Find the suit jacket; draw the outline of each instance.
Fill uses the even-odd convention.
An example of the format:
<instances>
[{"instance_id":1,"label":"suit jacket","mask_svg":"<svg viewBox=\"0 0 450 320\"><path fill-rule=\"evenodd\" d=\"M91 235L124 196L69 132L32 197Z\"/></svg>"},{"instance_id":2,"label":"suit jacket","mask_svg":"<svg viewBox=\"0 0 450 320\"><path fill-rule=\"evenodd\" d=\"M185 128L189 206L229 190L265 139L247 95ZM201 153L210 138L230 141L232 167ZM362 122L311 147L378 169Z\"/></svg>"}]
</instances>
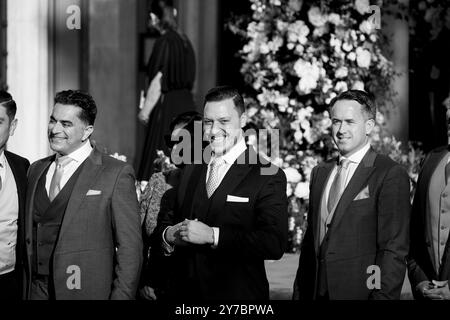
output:
<instances>
[{"instance_id":1,"label":"suit jacket","mask_svg":"<svg viewBox=\"0 0 450 320\"><path fill-rule=\"evenodd\" d=\"M447 147L441 147L431 151L424 160L418 179L416 190L413 203L411 221L411 240L410 251L408 257L408 275L414 296L420 298L417 294L415 288L421 281L442 280L450 280L450 255L447 253L450 248L450 240L447 241L440 268L439 274L437 274L434 264L434 260L431 231L428 227L427 221L429 218L427 212L428 190L432 175L440 162L447 152Z\"/></svg>"},{"instance_id":2,"label":"suit jacket","mask_svg":"<svg viewBox=\"0 0 450 320\"><path fill-rule=\"evenodd\" d=\"M354 173L339 201L327 232L323 241L327 241L324 262L326 264L329 299L349 299L354 300L377 299L399 299L406 270L405 258L407 254L409 245L410 193L409 177L404 168L387 157L376 153L373 149L369 149ZM311 175L308 226L302 245L297 274L294 284L294 299L316 299L319 256L320 203L329 176L336 162L335 159L320 164L314 168ZM380 289L369 289L366 282L373 272L367 269L372 265L378 266L381 272ZM369 186L369 198L354 200L361 191Z\"/></svg>"},{"instance_id":3,"label":"suit jacket","mask_svg":"<svg viewBox=\"0 0 450 320\"><path fill-rule=\"evenodd\" d=\"M136 193L134 172L131 166L115 159L94 149L84 163L67 205L51 261L51 276L53 280L56 299L135 299L142 261L142 244L139 211ZM33 209L38 181L53 161L54 155L32 163L28 176L29 184L26 203L26 222L25 226L27 266L26 271L26 298L29 298L31 282L30 277L32 267L30 259L32 252L32 239ZM67 284L74 279L75 272L72 266L79 267L81 289L73 288ZM93 195L88 195L89 190L96 190Z\"/></svg>"},{"instance_id":4,"label":"suit jacket","mask_svg":"<svg viewBox=\"0 0 450 320\"><path fill-rule=\"evenodd\" d=\"M162 213L165 217L158 227L161 241L162 230L187 218L192 219L196 218L209 226L220 228L218 246L214 249L209 245L194 245L176 247L172 257L171 283L169 283L169 296L176 298L200 300L225 299L254 299L265 300L269 298L269 287L264 264L265 259L280 259L287 247L287 213L286 178L283 170L277 170L276 174L268 175L261 174L262 163L252 164L233 164L210 200L209 210L202 213L192 206L199 195L198 190L205 189L207 165L191 165L184 168L177 190L175 211ZM228 195L246 198L248 202L235 202L227 201ZM242 155L248 159L256 154L252 148L248 148Z\"/></svg>"},{"instance_id":5,"label":"suit jacket","mask_svg":"<svg viewBox=\"0 0 450 320\"><path fill-rule=\"evenodd\" d=\"M20 274L23 269L23 248L25 243L24 230L25 208L25 201L27 186L27 171L30 165L28 160L13 153L6 151L4 151L5 156L12 171L16 184L18 195L19 206L18 219L18 227L16 247L16 263L15 270Z\"/></svg>"}]
</instances>

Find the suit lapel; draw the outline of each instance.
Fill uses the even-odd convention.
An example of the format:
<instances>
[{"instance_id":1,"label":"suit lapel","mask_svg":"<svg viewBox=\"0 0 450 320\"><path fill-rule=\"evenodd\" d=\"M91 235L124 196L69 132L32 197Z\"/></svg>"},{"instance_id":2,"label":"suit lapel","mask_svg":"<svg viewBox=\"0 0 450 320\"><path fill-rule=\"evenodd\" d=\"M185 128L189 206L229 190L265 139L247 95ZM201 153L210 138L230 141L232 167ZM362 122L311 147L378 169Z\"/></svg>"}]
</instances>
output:
<instances>
[{"instance_id":1,"label":"suit lapel","mask_svg":"<svg viewBox=\"0 0 450 320\"><path fill-rule=\"evenodd\" d=\"M335 164L335 161L330 161L321 166L318 167L316 176L314 179L311 192L311 204L314 204L314 208L312 214L314 235L315 251L317 253L319 248L320 238L320 233L319 222L321 218L321 203L323 195L325 191L326 184Z\"/></svg>"},{"instance_id":2,"label":"suit lapel","mask_svg":"<svg viewBox=\"0 0 450 320\"><path fill-rule=\"evenodd\" d=\"M94 149L89 157L86 159L77 181L76 181L69 200L67 206L64 217L62 223L58 239L64 238L64 233L71 224L71 221L77 213L80 206L86 198L86 194L89 190L91 186L95 183L99 174L103 168L102 161L102 156L100 152L96 149Z\"/></svg>"},{"instance_id":3,"label":"suit lapel","mask_svg":"<svg viewBox=\"0 0 450 320\"><path fill-rule=\"evenodd\" d=\"M21 215L23 211L24 197L26 189L26 184L27 180L26 176L21 176L19 172L19 167L18 169L17 165L10 156L9 152L5 151L5 153L4 153L10 167L14 177L17 189L19 204L19 214ZM21 219L21 217L18 218Z\"/></svg>"},{"instance_id":4,"label":"suit lapel","mask_svg":"<svg viewBox=\"0 0 450 320\"><path fill-rule=\"evenodd\" d=\"M374 170L373 164L377 155L371 148L366 154L361 161L348 184L343 193L338 203L333 216L331 223L331 228L338 226L340 221L345 213L347 208L356 196L361 190L364 185Z\"/></svg>"}]
</instances>

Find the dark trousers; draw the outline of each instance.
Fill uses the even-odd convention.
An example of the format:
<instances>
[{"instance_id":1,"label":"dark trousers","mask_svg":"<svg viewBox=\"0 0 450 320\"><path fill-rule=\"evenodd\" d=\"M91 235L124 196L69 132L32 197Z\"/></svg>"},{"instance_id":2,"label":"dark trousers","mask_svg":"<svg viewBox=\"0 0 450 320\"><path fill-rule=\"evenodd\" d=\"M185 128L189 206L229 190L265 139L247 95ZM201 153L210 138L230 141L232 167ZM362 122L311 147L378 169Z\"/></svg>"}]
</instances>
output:
<instances>
[{"instance_id":1,"label":"dark trousers","mask_svg":"<svg viewBox=\"0 0 450 320\"><path fill-rule=\"evenodd\" d=\"M20 294L18 277L17 272L13 271L8 273L0 275L0 300L20 300Z\"/></svg>"},{"instance_id":2,"label":"dark trousers","mask_svg":"<svg viewBox=\"0 0 450 320\"><path fill-rule=\"evenodd\" d=\"M50 300L51 298L51 294L49 294L49 278L48 276L40 275L33 275L32 279L30 296L30 300Z\"/></svg>"}]
</instances>

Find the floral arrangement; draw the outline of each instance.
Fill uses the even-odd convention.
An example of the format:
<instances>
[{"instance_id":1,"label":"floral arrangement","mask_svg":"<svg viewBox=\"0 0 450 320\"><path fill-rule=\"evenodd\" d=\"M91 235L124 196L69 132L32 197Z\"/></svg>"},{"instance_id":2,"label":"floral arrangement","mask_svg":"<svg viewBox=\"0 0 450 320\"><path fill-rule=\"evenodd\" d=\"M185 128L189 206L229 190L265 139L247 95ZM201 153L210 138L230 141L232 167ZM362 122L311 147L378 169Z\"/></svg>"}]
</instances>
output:
<instances>
[{"instance_id":1,"label":"floral arrangement","mask_svg":"<svg viewBox=\"0 0 450 320\"><path fill-rule=\"evenodd\" d=\"M359 89L372 93L381 112L377 120L378 124L372 137L372 143L378 151L387 154L407 168L413 182L417 179L418 166L423 156L416 145L408 144L408 151L393 137L385 129L383 116L395 95L390 82L397 76L392 63L383 54L382 48L387 39L382 37L369 0L346 0L314 1L288 0L251 0L252 17L233 17L228 24L229 29L243 39L243 46L239 53L243 61L241 72L248 86L245 97L250 119L257 127L278 131L280 136L279 152L269 157L286 172L289 210L290 251L294 252L298 250L305 231L309 194L309 181L312 168L320 162L336 155L337 151L330 137L331 120L326 109L330 101L340 93L349 89Z\"/></svg>"}]
</instances>

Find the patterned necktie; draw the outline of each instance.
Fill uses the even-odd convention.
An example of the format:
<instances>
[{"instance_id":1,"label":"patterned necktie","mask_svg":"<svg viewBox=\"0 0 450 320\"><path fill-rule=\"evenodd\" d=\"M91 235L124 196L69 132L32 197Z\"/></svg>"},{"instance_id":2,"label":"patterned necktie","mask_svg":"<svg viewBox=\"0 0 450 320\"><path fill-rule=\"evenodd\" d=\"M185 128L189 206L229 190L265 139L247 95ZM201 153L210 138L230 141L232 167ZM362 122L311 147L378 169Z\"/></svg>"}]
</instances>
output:
<instances>
[{"instance_id":1,"label":"patterned necktie","mask_svg":"<svg viewBox=\"0 0 450 320\"><path fill-rule=\"evenodd\" d=\"M60 191L61 189L60 183L63 176L65 166L70 163L73 159L66 156L62 156L64 157L60 157L55 161L56 163L55 171L52 178L49 190L49 197L50 201L53 201L56 197Z\"/></svg>"},{"instance_id":2,"label":"patterned necktie","mask_svg":"<svg viewBox=\"0 0 450 320\"><path fill-rule=\"evenodd\" d=\"M225 162L222 158L218 158L214 159L212 163L211 163L209 176L206 184L206 188L208 197L209 199L220 184L219 169Z\"/></svg>"},{"instance_id":3,"label":"patterned necktie","mask_svg":"<svg viewBox=\"0 0 450 320\"><path fill-rule=\"evenodd\" d=\"M448 162L445 167L445 184L447 185L449 181L450 177L450 162Z\"/></svg>"},{"instance_id":4,"label":"patterned necktie","mask_svg":"<svg viewBox=\"0 0 450 320\"><path fill-rule=\"evenodd\" d=\"M2 179L0 174L0 192L2 188ZM1 169L5 168L2 166L4 165L0 163L0 169Z\"/></svg>"},{"instance_id":5,"label":"patterned necktie","mask_svg":"<svg viewBox=\"0 0 450 320\"><path fill-rule=\"evenodd\" d=\"M331 213L335 207L340 198L345 186L345 179L347 175L347 171L350 160L346 159L341 159L340 164L338 167L338 170L331 186L329 193L327 207L329 213Z\"/></svg>"}]
</instances>

